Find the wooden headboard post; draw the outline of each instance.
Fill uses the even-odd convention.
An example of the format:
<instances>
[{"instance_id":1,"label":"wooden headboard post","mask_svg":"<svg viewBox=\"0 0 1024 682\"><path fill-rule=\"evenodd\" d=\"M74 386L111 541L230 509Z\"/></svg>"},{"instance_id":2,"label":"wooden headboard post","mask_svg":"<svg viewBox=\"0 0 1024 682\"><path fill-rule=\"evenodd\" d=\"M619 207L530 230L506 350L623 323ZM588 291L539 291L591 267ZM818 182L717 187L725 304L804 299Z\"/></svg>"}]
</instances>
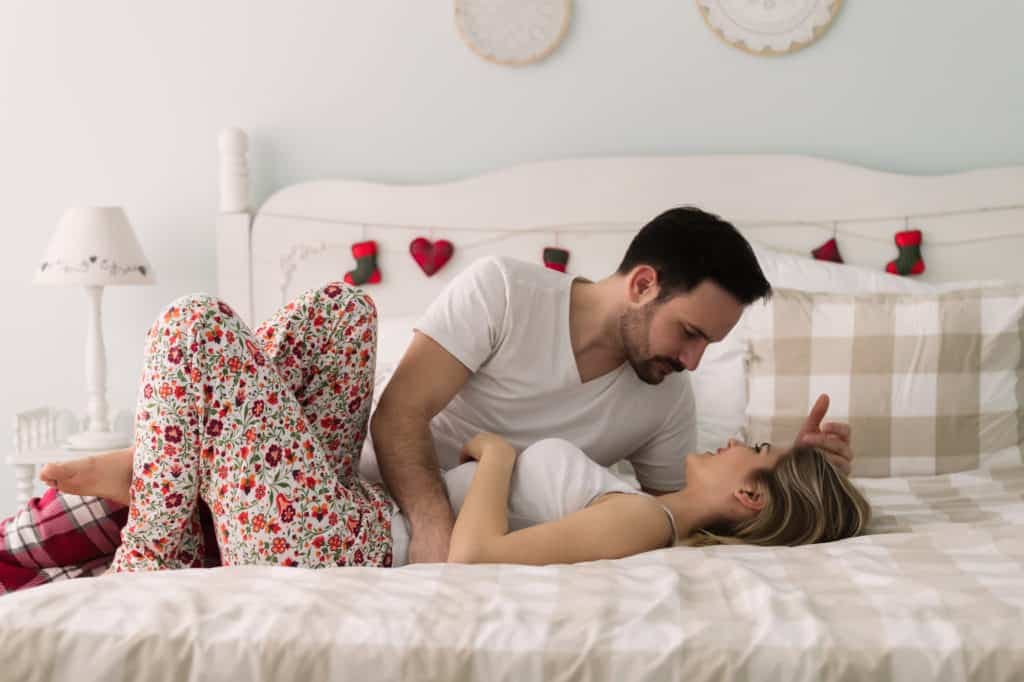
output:
<instances>
[{"instance_id":1,"label":"wooden headboard post","mask_svg":"<svg viewBox=\"0 0 1024 682\"><path fill-rule=\"evenodd\" d=\"M238 128L226 128L219 136L219 210L216 233L217 271L217 286L218 296L230 304L248 325L253 323L252 278L251 252L250 245L252 218L249 199L248 140L246 133Z\"/></svg>"}]
</instances>

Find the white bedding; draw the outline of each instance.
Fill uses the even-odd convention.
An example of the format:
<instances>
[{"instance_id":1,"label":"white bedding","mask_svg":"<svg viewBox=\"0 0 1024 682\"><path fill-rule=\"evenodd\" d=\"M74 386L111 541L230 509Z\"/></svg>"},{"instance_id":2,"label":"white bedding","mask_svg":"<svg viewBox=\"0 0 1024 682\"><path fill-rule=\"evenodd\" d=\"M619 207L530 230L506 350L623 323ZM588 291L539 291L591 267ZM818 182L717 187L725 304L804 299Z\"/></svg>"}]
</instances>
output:
<instances>
[{"instance_id":1,"label":"white bedding","mask_svg":"<svg viewBox=\"0 0 1024 682\"><path fill-rule=\"evenodd\" d=\"M1024 466L999 470L907 479L859 480L876 507L875 534L836 543L796 548L672 548L617 561L553 567L417 565L394 569L342 568L322 571L251 567L112 576L53 584L0 598L0 678L23 680L108 680L339 679L634 680L864 680L901 679L1010 681L1024 674L1020 629L1024 619Z\"/></svg>"}]
</instances>

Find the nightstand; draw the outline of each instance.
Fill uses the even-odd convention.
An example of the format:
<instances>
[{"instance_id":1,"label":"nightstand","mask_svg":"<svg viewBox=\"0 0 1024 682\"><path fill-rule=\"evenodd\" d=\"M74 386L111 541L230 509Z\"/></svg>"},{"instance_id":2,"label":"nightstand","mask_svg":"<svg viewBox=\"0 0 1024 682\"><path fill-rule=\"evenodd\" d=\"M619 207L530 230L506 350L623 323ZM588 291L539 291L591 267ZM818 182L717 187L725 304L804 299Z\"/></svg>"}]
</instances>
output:
<instances>
[{"instance_id":1,"label":"nightstand","mask_svg":"<svg viewBox=\"0 0 1024 682\"><path fill-rule=\"evenodd\" d=\"M15 502L17 508L27 502L32 496L39 467L48 462L75 459L94 454L90 451L69 449L61 446L68 433L76 431L79 421L71 411L46 407L16 413L13 426L13 451L5 460L14 468L16 479ZM111 421L116 430L122 430L126 418L130 429L131 414L123 411L115 414Z\"/></svg>"}]
</instances>

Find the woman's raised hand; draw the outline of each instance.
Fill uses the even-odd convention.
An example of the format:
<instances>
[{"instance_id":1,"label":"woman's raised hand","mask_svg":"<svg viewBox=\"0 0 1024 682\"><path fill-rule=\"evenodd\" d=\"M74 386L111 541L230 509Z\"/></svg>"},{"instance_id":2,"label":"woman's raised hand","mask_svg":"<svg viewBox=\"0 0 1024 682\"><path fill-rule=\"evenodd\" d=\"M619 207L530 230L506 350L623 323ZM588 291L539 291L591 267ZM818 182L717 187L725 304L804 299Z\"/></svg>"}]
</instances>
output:
<instances>
[{"instance_id":1,"label":"woman's raised hand","mask_svg":"<svg viewBox=\"0 0 1024 682\"><path fill-rule=\"evenodd\" d=\"M845 474L850 475L854 456L851 446L851 430L849 424L838 422L821 423L829 407L829 398L828 394L822 394L818 398L800 431L797 436L795 445L805 445L819 448L830 462Z\"/></svg>"}]
</instances>

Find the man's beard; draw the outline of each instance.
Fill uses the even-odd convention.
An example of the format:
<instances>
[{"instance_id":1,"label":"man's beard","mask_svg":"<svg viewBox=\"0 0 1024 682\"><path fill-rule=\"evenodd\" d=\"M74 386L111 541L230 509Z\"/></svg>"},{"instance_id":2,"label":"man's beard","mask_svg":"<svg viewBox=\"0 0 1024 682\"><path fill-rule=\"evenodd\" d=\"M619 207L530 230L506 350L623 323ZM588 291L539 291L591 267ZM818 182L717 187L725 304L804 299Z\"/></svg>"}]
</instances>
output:
<instances>
[{"instance_id":1,"label":"man's beard","mask_svg":"<svg viewBox=\"0 0 1024 682\"><path fill-rule=\"evenodd\" d=\"M663 356L650 357L650 324L658 304L651 301L638 310L631 309L621 315L619 321L619 331L627 361L641 380L650 385L660 384L668 373L682 371L683 367L676 359Z\"/></svg>"}]
</instances>

